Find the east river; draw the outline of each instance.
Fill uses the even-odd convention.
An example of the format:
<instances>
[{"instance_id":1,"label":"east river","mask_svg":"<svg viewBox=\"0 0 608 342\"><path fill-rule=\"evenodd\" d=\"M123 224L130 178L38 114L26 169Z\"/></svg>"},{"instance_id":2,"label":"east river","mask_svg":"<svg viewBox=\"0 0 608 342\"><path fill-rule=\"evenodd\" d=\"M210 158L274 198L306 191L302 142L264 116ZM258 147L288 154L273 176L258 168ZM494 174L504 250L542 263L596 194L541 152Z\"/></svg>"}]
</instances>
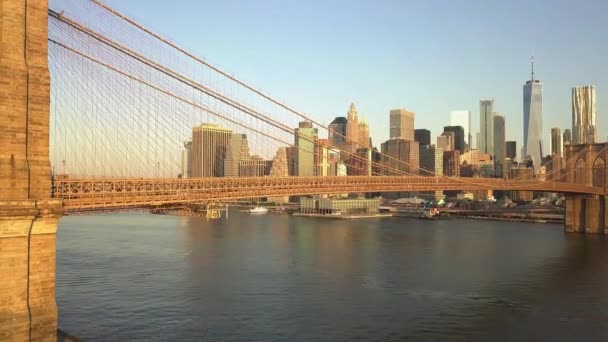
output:
<instances>
[{"instance_id":1,"label":"east river","mask_svg":"<svg viewBox=\"0 0 608 342\"><path fill-rule=\"evenodd\" d=\"M560 225L551 225L460 220L441 221L389 218L353 221L294 217L283 215L253 216L234 210L228 220L208 221L204 219L131 213L94 216L70 216L61 219L57 242L57 300L59 311L59 327L71 334L92 341L373 341L429 340L572 341L608 341L608 240L601 236L564 234Z\"/></svg>"}]
</instances>

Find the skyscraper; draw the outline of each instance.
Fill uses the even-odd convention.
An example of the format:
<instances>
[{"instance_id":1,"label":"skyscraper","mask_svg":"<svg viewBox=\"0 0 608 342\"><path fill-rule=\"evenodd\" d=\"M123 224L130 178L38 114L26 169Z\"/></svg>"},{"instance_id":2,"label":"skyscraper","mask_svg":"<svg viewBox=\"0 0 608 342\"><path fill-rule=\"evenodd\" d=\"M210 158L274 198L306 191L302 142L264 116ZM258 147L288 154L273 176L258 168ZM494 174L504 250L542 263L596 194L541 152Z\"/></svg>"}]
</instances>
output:
<instances>
[{"instance_id":1,"label":"skyscraper","mask_svg":"<svg viewBox=\"0 0 608 342\"><path fill-rule=\"evenodd\" d=\"M350 145L352 151L356 150L359 139L359 127L358 116L355 105L354 103L351 103L349 110L347 114L346 133L347 140L346 143Z\"/></svg>"},{"instance_id":2,"label":"skyscraper","mask_svg":"<svg viewBox=\"0 0 608 342\"><path fill-rule=\"evenodd\" d=\"M495 113L493 118L494 124L494 139L493 143L494 147L494 172L497 177L504 177L504 165L506 157L505 148L506 148L505 133L505 118L498 113Z\"/></svg>"},{"instance_id":3,"label":"skyscraper","mask_svg":"<svg viewBox=\"0 0 608 342\"><path fill-rule=\"evenodd\" d=\"M480 134L478 142L478 148L481 153L494 154L493 141L493 132L494 128L493 123L493 115L494 99L486 99L480 101Z\"/></svg>"},{"instance_id":4,"label":"skyscraper","mask_svg":"<svg viewBox=\"0 0 608 342\"><path fill-rule=\"evenodd\" d=\"M453 149L458 150L462 153L464 153L466 148L466 141L465 137L466 137L464 129L462 126L444 126L444 133L449 132L453 132L454 134L454 144Z\"/></svg>"},{"instance_id":5,"label":"skyscraper","mask_svg":"<svg viewBox=\"0 0 608 342\"><path fill-rule=\"evenodd\" d=\"M230 147L230 143L232 134L232 130L207 123L193 128L192 133L192 160L191 171L192 177L224 177L224 164L227 152Z\"/></svg>"},{"instance_id":6,"label":"skyscraper","mask_svg":"<svg viewBox=\"0 0 608 342\"><path fill-rule=\"evenodd\" d=\"M450 112L450 126L459 126L463 127L464 131L464 136L466 147L466 149L472 149L472 145L473 141L472 142L471 123L471 112L466 110L457 110ZM464 152L464 150L460 152Z\"/></svg>"},{"instance_id":7,"label":"skyscraper","mask_svg":"<svg viewBox=\"0 0 608 342\"><path fill-rule=\"evenodd\" d=\"M184 178L188 178L192 177L191 171L192 155L192 142L191 140L184 142L184 149L182 150L181 167L181 176Z\"/></svg>"},{"instance_id":8,"label":"skyscraper","mask_svg":"<svg viewBox=\"0 0 608 342\"><path fill-rule=\"evenodd\" d=\"M420 167L420 175L429 176L443 176L443 149L434 146L424 145L420 145L419 149Z\"/></svg>"},{"instance_id":9,"label":"skyscraper","mask_svg":"<svg viewBox=\"0 0 608 342\"><path fill-rule=\"evenodd\" d=\"M542 127L543 85L540 81L534 78L534 64L532 59L531 79L527 81L523 88L523 127L524 139L522 160L529 156L532 158L534 169L537 170L540 168L542 158L541 151L544 146L542 137L543 131Z\"/></svg>"},{"instance_id":10,"label":"skyscraper","mask_svg":"<svg viewBox=\"0 0 608 342\"><path fill-rule=\"evenodd\" d=\"M225 159L224 172L224 176L229 177L236 177L240 176L239 171L239 162L242 160L246 160L250 158L248 143L246 134L238 133L233 133L230 140L230 145Z\"/></svg>"},{"instance_id":11,"label":"skyscraper","mask_svg":"<svg viewBox=\"0 0 608 342\"><path fill-rule=\"evenodd\" d=\"M556 127L551 129L551 154L553 155L557 155L561 157L563 154L562 136L561 129Z\"/></svg>"},{"instance_id":12,"label":"skyscraper","mask_svg":"<svg viewBox=\"0 0 608 342\"><path fill-rule=\"evenodd\" d=\"M505 145L506 145L506 158L512 159L510 160L513 161L516 159L516 151L517 147L516 146L516 141L507 141Z\"/></svg>"},{"instance_id":13,"label":"skyscraper","mask_svg":"<svg viewBox=\"0 0 608 342\"><path fill-rule=\"evenodd\" d=\"M417 175L419 171L419 143L415 141L396 138L398 139L391 139L381 144L381 151L384 155L382 161L383 165L387 168L382 172L389 175L401 175L401 171Z\"/></svg>"},{"instance_id":14,"label":"skyscraper","mask_svg":"<svg viewBox=\"0 0 608 342\"><path fill-rule=\"evenodd\" d=\"M415 129L414 132L414 140L418 142L421 146L430 145L431 143L431 133L429 130L425 129Z\"/></svg>"},{"instance_id":15,"label":"skyscraper","mask_svg":"<svg viewBox=\"0 0 608 342\"><path fill-rule=\"evenodd\" d=\"M454 150L452 151L443 151L443 169L444 175L449 176L453 176L457 177L460 176L460 150Z\"/></svg>"},{"instance_id":16,"label":"skyscraper","mask_svg":"<svg viewBox=\"0 0 608 342\"><path fill-rule=\"evenodd\" d=\"M570 144L572 143L572 134L570 129L565 129L563 135L563 145Z\"/></svg>"},{"instance_id":17,"label":"skyscraper","mask_svg":"<svg viewBox=\"0 0 608 342\"><path fill-rule=\"evenodd\" d=\"M359 131L359 137L358 141L359 145L358 144L357 148L371 147L370 144L370 137L369 128L368 124L364 118L363 118L359 124L358 133Z\"/></svg>"},{"instance_id":18,"label":"skyscraper","mask_svg":"<svg viewBox=\"0 0 608 342\"><path fill-rule=\"evenodd\" d=\"M598 142L598 133L596 123L596 108L595 99L596 97L595 86L579 86L572 89L572 131L573 135L572 144L579 144L594 143Z\"/></svg>"},{"instance_id":19,"label":"skyscraper","mask_svg":"<svg viewBox=\"0 0 608 342\"><path fill-rule=\"evenodd\" d=\"M454 135L452 131L447 133L445 131L442 135L438 136L437 135L436 142L437 140L436 146L444 151L452 151L453 149L453 139Z\"/></svg>"},{"instance_id":20,"label":"skyscraper","mask_svg":"<svg viewBox=\"0 0 608 342\"><path fill-rule=\"evenodd\" d=\"M344 117L336 117L328 126L328 137L329 141L332 146L341 146L345 143L347 134L346 132L347 124L347 119Z\"/></svg>"},{"instance_id":21,"label":"skyscraper","mask_svg":"<svg viewBox=\"0 0 608 342\"><path fill-rule=\"evenodd\" d=\"M413 141L414 139L414 113L408 111L404 109L394 109L390 111L390 139L403 139Z\"/></svg>"},{"instance_id":22,"label":"skyscraper","mask_svg":"<svg viewBox=\"0 0 608 342\"><path fill-rule=\"evenodd\" d=\"M302 121L296 130L295 139L295 148L296 146L295 155L295 174L298 176L315 176L315 162L316 142L318 138L318 131L316 127L315 129L310 121Z\"/></svg>"}]
</instances>

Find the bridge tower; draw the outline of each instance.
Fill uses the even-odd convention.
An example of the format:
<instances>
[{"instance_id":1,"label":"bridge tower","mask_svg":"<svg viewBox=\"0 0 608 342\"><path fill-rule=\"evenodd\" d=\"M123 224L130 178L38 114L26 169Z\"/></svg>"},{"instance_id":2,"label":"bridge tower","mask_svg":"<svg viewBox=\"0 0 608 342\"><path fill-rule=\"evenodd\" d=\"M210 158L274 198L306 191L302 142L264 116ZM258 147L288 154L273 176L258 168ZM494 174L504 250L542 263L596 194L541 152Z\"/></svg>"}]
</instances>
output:
<instances>
[{"instance_id":1,"label":"bridge tower","mask_svg":"<svg viewBox=\"0 0 608 342\"><path fill-rule=\"evenodd\" d=\"M57 222L61 213L61 203L51 199L51 174L49 158L49 122L50 80L47 60L48 0L0 0L0 341L56 340L57 312L55 297L55 267Z\"/></svg>"},{"instance_id":2,"label":"bridge tower","mask_svg":"<svg viewBox=\"0 0 608 342\"><path fill-rule=\"evenodd\" d=\"M608 175L606 171L606 164L608 161L608 143L567 145L565 149L567 182L587 186L602 187L606 190L608 179ZM571 232L603 234L608 234L608 201L607 196L595 195L566 195L565 232Z\"/></svg>"}]
</instances>

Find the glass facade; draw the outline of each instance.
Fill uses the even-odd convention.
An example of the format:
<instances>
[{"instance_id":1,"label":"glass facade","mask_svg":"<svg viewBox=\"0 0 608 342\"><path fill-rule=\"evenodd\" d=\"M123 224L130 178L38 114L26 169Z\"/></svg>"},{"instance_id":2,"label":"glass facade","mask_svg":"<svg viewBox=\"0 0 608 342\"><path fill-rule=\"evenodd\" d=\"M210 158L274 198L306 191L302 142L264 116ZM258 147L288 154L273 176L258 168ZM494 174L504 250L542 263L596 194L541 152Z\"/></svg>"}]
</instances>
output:
<instances>
[{"instance_id":1,"label":"glass facade","mask_svg":"<svg viewBox=\"0 0 608 342\"><path fill-rule=\"evenodd\" d=\"M529 80L523 87L523 110L524 114L523 127L524 136L523 153L522 158L524 159L529 156L533 162L534 169L537 170L540 166L542 158L541 151L544 146L542 136L543 132L542 127L542 107L543 85L537 80Z\"/></svg>"},{"instance_id":2,"label":"glass facade","mask_svg":"<svg viewBox=\"0 0 608 342\"><path fill-rule=\"evenodd\" d=\"M464 137L465 143L470 150L472 148L472 144L471 121L471 112L464 110L457 110L455 111L451 111L450 116L450 126L459 126L463 127L464 131Z\"/></svg>"}]
</instances>

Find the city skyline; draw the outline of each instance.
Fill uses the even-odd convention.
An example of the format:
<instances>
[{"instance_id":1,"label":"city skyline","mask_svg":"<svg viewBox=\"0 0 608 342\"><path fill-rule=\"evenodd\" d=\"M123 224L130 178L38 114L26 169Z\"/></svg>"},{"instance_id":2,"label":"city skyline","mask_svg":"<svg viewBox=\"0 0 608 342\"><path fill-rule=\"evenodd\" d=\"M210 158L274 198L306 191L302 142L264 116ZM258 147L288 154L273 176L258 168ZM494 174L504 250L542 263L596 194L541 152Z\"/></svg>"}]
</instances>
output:
<instances>
[{"instance_id":1,"label":"city skyline","mask_svg":"<svg viewBox=\"0 0 608 342\"><path fill-rule=\"evenodd\" d=\"M185 12L179 8L171 8L161 3L151 3L144 9L135 1L108 0L108 4L124 11L154 31L166 33L170 38L180 37L176 42L209 61L222 61L221 66L233 73L255 81L255 85L287 103L308 113L327 124L335 117L343 115L345 106L354 101L367 115L371 136L378 142L388 139L388 119L383 116L389 109L404 107L416 113L418 118L416 127L430 129L434 140L448 120L449 112L455 108L470 110L472 115L471 135L475 137L478 120L478 100L492 96L500 106L500 112L506 117L506 137L523 147L521 96L521 81L527 78L529 55L535 54L537 73L544 83L544 127L571 127L571 87L580 84L595 84L599 95L597 106L599 131L608 123L603 119L602 84L608 83L608 70L602 69L602 56L608 54L608 47L598 44L598 34L606 25L599 14L608 10L608 4L598 1L593 4L595 11L588 13L575 4L565 2L548 10L543 4L526 4L527 12L519 11L524 1L461 5L444 2L442 13L435 13L433 4L417 3L396 3L400 11L391 11L389 3L348 5L344 1L325 4L290 4L283 7L273 3L239 4L247 14L225 15L231 6L227 4L184 1L195 10ZM418 13L414 20L425 27L434 22L422 36L386 24L386 17L392 17L404 11ZM487 20L471 20L481 13L493 13L492 17L513 30L488 29ZM280 23L290 23L287 30L274 30L270 19L278 6L283 11ZM552 42L571 36L571 50L556 49ZM308 63L312 52L322 49L324 53L323 63ZM346 24L354 18L367 22L366 31ZM312 30L299 19L309 15L318 22ZM446 51L455 49L467 52L463 57L455 58ZM598 53L581 55L577 51L588 50L589 45L599 49ZM242 59L242 53L235 50L240 43L248 50L248 58ZM225 27L222 17L234 18L230 28ZM389 82L396 77L403 77L408 82L397 83ZM544 129L543 140L549 142L550 130ZM404 40L412 42L402 47L392 45ZM572 25L560 25L566 18ZM213 33L221 30L222 34L216 37ZM577 25L578 22L598 25ZM489 42L482 37L495 38ZM266 51L276 52L269 57ZM205 25L191 25L205 21ZM259 43L263 48L252 48ZM386 51L395 51L387 57ZM288 33L294 37L286 39Z\"/></svg>"}]
</instances>

